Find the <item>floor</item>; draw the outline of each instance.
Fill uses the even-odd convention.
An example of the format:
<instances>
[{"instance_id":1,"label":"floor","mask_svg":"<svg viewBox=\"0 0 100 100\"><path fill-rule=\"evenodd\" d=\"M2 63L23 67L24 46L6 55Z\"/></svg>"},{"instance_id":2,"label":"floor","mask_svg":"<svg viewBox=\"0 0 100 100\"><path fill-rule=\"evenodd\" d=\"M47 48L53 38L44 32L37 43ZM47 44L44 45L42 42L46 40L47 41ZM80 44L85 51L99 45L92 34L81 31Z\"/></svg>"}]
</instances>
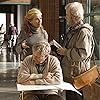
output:
<instances>
[{"instance_id":1,"label":"floor","mask_svg":"<svg viewBox=\"0 0 100 100\"><path fill-rule=\"evenodd\" d=\"M5 41L2 47L1 49L0 47L0 100L19 100L19 92L17 90L16 86L16 82L17 70L19 65L20 59L19 61L19 57L11 48L11 50L7 48L7 44L6 41Z\"/></svg>"}]
</instances>

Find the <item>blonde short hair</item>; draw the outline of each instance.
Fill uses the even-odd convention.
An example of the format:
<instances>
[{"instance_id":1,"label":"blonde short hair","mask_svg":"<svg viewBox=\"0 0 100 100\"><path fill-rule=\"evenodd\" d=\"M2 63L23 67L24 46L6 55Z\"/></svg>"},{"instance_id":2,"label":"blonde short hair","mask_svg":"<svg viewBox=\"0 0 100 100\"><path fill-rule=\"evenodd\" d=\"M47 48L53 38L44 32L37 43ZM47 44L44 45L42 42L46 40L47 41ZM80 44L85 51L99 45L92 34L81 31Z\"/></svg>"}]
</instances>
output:
<instances>
[{"instance_id":1,"label":"blonde short hair","mask_svg":"<svg viewBox=\"0 0 100 100\"><path fill-rule=\"evenodd\" d=\"M65 8L66 12L69 8L69 10L68 14L69 12L72 16L77 17L77 20L83 20L84 16L84 10L82 4L78 2L73 2L71 3L70 3L65 6Z\"/></svg>"},{"instance_id":2,"label":"blonde short hair","mask_svg":"<svg viewBox=\"0 0 100 100\"><path fill-rule=\"evenodd\" d=\"M26 18L30 21L34 18L34 15L38 14L42 15L42 13L39 9L35 8L31 8L33 9L30 9L27 13L25 17Z\"/></svg>"},{"instance_id":3,"label":"blonde short hair","mask_svg":"<svg viewBox=\"0 0 100 100\"><path fill-rule=\"evenodd\" d=\"M38 42L32 46L32 49L33 53L38 53L42 55L49 55L51 51L51 49L50 44L48 42L42 41L43 42Z\"/></svg>"}]
</instances>

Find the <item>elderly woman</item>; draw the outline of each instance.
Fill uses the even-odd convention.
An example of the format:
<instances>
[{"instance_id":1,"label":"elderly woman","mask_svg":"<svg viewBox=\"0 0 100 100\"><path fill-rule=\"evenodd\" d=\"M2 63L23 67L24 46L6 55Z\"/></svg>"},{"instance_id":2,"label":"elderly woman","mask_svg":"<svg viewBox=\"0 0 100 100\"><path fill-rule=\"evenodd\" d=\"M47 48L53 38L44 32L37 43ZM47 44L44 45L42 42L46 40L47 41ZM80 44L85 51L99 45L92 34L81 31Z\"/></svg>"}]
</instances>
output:
<instances>
[{"instance_id":1,"label":"elderly woman","mask_svg":"<svg viewBox=\"0 0 100 100\"><path fill-rule=\"evenodd\" d=\"M62 72L59 60L54 56L50 55L51 48L50 47L50 46L48 42L38 42L40 43L36 43L32 48L33 54L26 57L20 65L20 68L18 73L17 82L21 84L27 84L42 85L59 84L60 84L64 81L63 80ZM24 100L63 100L63 98L62 97L58 95L58 90L44 90L42 91L34 91L24 92Z\"/></svg>"},{"instance_id":2,"label":"elderly woman","mask_svg":"<svg viewBox=\"0 0 100 100\"><path fill-rule=\"evenodd\" d=\"M33 8L29 10L24 19L24 24L19 35L17 39L16 48L16 52L21 55L21 60L22 60L27 56L31 54L32 54L32 45L34 45L34 43L41 41L48 41L48 36L47 32L43 29L42 22L42 14L40 10L36 8Z\"/></svg>"},{"instance_id":3,"label":"elderly woman","mask_svg":"<svg viewBox=\"0 0 100 100\"><path fill-rule=\"evenodd\" d=\"M65 36L64 43L64 48L60 48L57 50L58 54L63 55L62 61L61 63L63 71L64 77L64 81L73 83L72 78L72 76L76 76L82 73L88 69L90 68L90 57L91 57L94 46L93 35L92 37L93 33L93 27L87 23L85 23L83 22L84 18L84 12L82 4L78 2L72 2L74 3L70 3L65 7L66 11L66 20L69 26L70 27L68 32ZM79 99L74 99L76 98L71 99L72 95L69 97L71 98L66 100L81 100ZM86 100L86 92L84 95L84 100ZM89 100L91 100L90 98Z\"/></svg>"}]
</instances>

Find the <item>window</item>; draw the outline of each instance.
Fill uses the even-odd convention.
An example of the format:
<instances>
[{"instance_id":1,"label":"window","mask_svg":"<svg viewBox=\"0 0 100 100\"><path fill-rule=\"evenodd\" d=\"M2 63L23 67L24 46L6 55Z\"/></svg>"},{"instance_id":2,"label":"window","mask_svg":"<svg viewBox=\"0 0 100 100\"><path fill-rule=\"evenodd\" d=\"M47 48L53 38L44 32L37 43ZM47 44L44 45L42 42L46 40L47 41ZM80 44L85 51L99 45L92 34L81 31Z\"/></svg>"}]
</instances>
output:
<instances>
[{"instance_id":1,"label":"window","mask_svg":"<svg viewBox=\"0 0 100 100\"><path fill-rule=\"evenodd\" d=\"M1 20L0 21L0 27L2 23L3 25L3 26L5 29L6 31L6 13L0 13L0 19L3 19Z\"/></svg>"}]
</instances>

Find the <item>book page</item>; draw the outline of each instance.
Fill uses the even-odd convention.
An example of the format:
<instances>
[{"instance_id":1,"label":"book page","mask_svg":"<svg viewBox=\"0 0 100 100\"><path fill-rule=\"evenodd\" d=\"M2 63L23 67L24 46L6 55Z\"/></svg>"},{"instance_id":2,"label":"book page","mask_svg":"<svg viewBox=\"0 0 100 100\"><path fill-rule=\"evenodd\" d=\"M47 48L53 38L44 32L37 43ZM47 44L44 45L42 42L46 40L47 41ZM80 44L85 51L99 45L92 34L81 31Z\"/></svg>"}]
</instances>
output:
<instances>
[{"instance_id":1,"label":"book page","mask_svg":"<svg viewBox=\"0 0 100 100\"><path fill-rule=\"evenodd\" d=\"M62 47L59 43L54 40L53 40L49 42L51 44L49 45L54 45L55 47L60 48Z\"/></svg>"},{"instance_id":2,"label":"book page","mask_svg":"<svg viewBox=\"0 0 100 100\"><path fill-rule=\"evenodd\" d=\"M49 42L51 47L51 50L55 52L56 53L58 52L56 51L58 48L62 48L62 47L59 43L54 40L53 40Z\"/></svg>"}]
</instances>

